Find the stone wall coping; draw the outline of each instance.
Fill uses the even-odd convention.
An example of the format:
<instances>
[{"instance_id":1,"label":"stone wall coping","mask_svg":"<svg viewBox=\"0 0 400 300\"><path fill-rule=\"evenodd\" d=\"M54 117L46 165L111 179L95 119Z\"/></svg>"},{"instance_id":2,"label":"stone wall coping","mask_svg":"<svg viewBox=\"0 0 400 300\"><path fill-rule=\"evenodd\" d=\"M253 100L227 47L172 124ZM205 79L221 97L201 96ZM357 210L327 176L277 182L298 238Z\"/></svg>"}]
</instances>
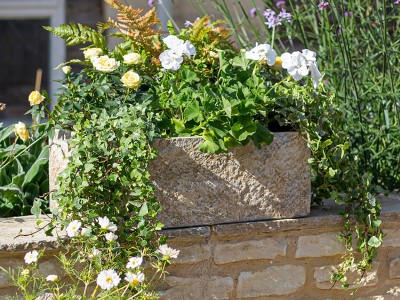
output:
<instances>
[{"instance_id":1,"label":"stone wall coping","mask_svg":"<svg viewBox=\"0 0 400 300\"><path fill-rule=\"evenodd\" d=\"M309 217L293 219L273 220L260 221L202 226L187 228L179 228L162 230L162 234L166 235L171 239L207 239L213 233L219 237L230 236L262 234L304 229L320 229L329 227L329 231L340 229L343 223L343 219L338 213L343 207L338 205L331 201L326 201L322 207L311 208L311 214ZM50 237L45 235L44 230L38 232L31 236L24 235L37 231L38 227L34 216L26 216L24 217L4 218L0 220L0 252L23 251L45 247L48 249L56 249L58 244L57 239L66 235L61 232L56 232L59 236ZM400 193L394 193L387 196L381 196L382 210L381 219L384 224L400 221ZM41 219L46 220L49 216L41 216ZM17 236L20 234L25 234L22 236ZM45 221L40 225L46 224Z\"/></svg>"}]
</instances>

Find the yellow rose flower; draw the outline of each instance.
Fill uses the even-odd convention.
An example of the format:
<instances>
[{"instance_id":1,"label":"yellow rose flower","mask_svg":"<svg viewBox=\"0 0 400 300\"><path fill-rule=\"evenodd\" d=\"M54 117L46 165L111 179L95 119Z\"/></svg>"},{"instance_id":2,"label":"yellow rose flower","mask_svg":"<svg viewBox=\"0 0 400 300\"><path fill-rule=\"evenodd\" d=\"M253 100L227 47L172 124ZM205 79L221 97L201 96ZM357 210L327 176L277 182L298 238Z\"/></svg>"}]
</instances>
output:
<instances>
[{"instance_id":1,"label":"yellow rose flower","mask_svg":"<svg viewBox=\"0 0 400 300\"><path fill-rule=\"evenodd\" d=\"M277 56L276 59L276 61L274 65L272 66L270 67L275 70L279 70L282 69L282 58L279 56Z\"/></svg>"},{"instance_id":2,"label":"yellow rose flower","mask_svg":"<svg viewBox=\"0 0 400 300\"><path fill-rule=\"evenodd\" d=\"M25 142L29 137L29 133L27 128L25 124L22 122L18 122L14 127L14 132L16 136Z\"/></svg>"},{"instance_id":3,"label":"yellow rose flower","mask_svg":"<svg viewBox=\"0 0 400 300\"><path fill-rule=\"evenodd\" d=\"M93 58L98 57L104 54L101 48L90 48L85 50L84 50L83 54L84 54L85 59L90 60Z\"/></svg>"},{"instance_id":4,"label":"yellow rose flower","mask_svg":"<svg viewBox=\"0 0 400 300\"><path fill-rule=\"evenodd\" d=\"M129 65L139 64L140 63L142 59L140 54L136 53L129 53L123 56L124 62L124 64Z\"/></svg>"},{"instance_id":5,"label":"yellow rose flower","mask_svg":"<svg viewBox=\"0 0 400 300\"><path fill-rule=\"evenodd\" d=\"M113 71L117 69L120 65L120 63L113 58L111 58L106 55L103 56L92 58L92 63L95 69L102 72L106 72L108 73Z\"/></svg>"},{"instance_id":6,"label":"yellow rose flower","mask_svg":"<svg viewBox=\"0 0 400 300\"><path fill-rule=\"evenodd\" d=\"M122 76L121 81L122 81L124 86L128 88L135 89L139 86L142 80L138 74L132 71L128 71Z\"/></svg>"},{"instance_id":7,"label":"yellow rose flower","mask_svg":"<svg viewBox=\"0 0 400 300\"><path fill-rule=\"evenodd\" d=\"M64 74L69 75L71 73L72 69L70 66L66 66L62 67L62 70Z\"/></svg>"},{"instance_id":8,"label":"yellow rose flower","mask_svg":"<svg viewBox=\"0 0 400 300\"><path fill-rule=\"evenodd\" d=\"M37 105L41 103L45 98L45 97L41 95L38 91L32 91L30 94L28 99L30 103L30 106Z\"/></svg>"}]
</instances>

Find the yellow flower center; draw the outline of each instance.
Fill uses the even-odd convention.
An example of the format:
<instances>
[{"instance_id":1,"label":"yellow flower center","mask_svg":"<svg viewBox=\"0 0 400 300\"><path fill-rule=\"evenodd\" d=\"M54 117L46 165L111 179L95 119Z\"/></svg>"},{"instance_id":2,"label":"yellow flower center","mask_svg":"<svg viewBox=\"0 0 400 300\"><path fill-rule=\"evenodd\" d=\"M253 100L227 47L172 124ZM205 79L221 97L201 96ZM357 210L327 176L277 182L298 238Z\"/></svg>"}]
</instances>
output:
<instances>
[{"instance_id":1,"label":"yellow flower center","mask_svg":"<svg viewBox=\"0 0 400 300\"><path fill-rule=\"evenodd\" d=\"M109 278L106 278L106 282L108 283L112 282L112 278L111 277L107 277Z\"/></svg>"},{"instance_id":2,"label":"yellow flower center","mask_svg":"<svg viewBox=\"0 0 400 300\"><path fill-rule=\"evenodd\" d=\"M135 279L132 281L132 284L136 286L137 285L139 284L139 280Z\"/></svg>"}]
</instances>

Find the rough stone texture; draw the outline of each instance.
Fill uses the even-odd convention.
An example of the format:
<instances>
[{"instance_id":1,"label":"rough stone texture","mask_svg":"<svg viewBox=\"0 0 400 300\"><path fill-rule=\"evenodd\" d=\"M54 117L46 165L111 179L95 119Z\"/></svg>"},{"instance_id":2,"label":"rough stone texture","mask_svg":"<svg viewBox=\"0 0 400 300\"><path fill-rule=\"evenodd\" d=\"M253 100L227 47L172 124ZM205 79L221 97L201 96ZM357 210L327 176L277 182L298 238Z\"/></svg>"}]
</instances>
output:
<instances>
[{"instance_id":1,"label":"rough stone texture","mask_svg":"<svg viewBox=\"0 0 400 300\"><path fill-rule=\"evenodd\" d=\"M386 229L385 232L385 237L384 235L382 246L385 247L400 247L400 240L399 229Z\"/></svg>"},{"instance_id":2,"label":"rough stone texture","mask_svg":"<svg viewBox=\"0 0 400 300\"><path fill-rule=\"evenodd\" d=\"M400 258L396 258L398 259L395 259L390 262L389 273L389 278L391 279L395 279L400 278Z\"/></svg>"},{"instance_id":3,"label":"rough stone texture","mask_svg":"<svg viewBox=\"0 0 400 300\"><path fill-rule=\"evenodd\" d=\"M211 256L211 249L210 245L206 244L194 244L196 245L192 245L184 247L179 247L180 252L178 257L175 261L175 263L194 263L203 261L209 259Z\"/></svg>"},{"instance_id":4,"label":"rough stone texture","mask_svg":"<svg viewBox=\"0 0 400 300\"><path fill-rule=\"evenodd\" d=\"M169 277L165 280L171 288L161 294L160 300L169 300L188 299L199 300L203 299L218 300L231 299L230 294L231 296L234 284L232 277L212 277L190 278Z\"/></svg>"},{"instance_id":5,"label":"rough stone texture","mask_svg":"<svg viewBox=\"0 0 400 300\"><path fill-rule=\"evenodd\" d=\"M0 267L1 267L7 270L11 270L12 272L17 270L17 267L22 266L24 265L24 261L21 259L12 258L10 259L0 259ZM3 288L11 286L12 284L8 274L1 270L0 271L0 288Z\"/></svg>"},{"instance_id":6,"label":"rough stone texture","mask_svg":"<svg viewBox=\"0 0 400 300\"><path fill-rule=\"evenodd\" d=\"M331 265L319 267L314 269L314 280L315 278L317 288L322 289L342 289L340 284L336 283L334 286L330 281L330 276L334 271L336 267ZM378 277L377 273L379 266L379 262L374 262L372 270L366 272L366 273L363 277L359 283L350 285L351 290L352 289L366 287L371 286L375 286L378 282ZM350 283L356 281L354 280L360 276L354 272L346 274Z\"/></svg>"},{"instance_id":7,"label":"rough stone texture","mask_svg":"<svg viewBox=\"0 0 400 300\"><path fill-rule=\"evenodd\" d=\"M344 253L345 249L344 244L338 240L339 232L329 232L316 235L307 235L299 237L296 252L295 257L315 257L332 256Z\"/></svg>"},{"instance_id":8,"label":"rough stone texture","mask_svg":"<svg viewBox=\"0 0 400 300\"><path fill-rule=\"evenodd\" d=\"M220 243L216 245L214 253L214 262L217 264L223 264L246 260L267 259L274 259L278 255L285 255L286 253L287 242L283 239L266 238L266 239L255 240L251 240L236 242Z\"/></svg>"},{"instance_id":9,"label":"rough stone texture","mask_svg":"<svg viewBox=\"0 0 400 300\"><path fill-rule=\"evenodd\" d=\"M301 266L287 265L283 266L275 266L267 268L263 271L254 273L250 272L241 272L238 279L237 298L246 298L267 296L274 295L286 295L294 292L304 285L306 278L305 268Z\"/></svg>"},{"instance_id":10,"label":"rough stone texture","mask_svg":"<svg viewBox=\"0 0 400 300\"><path fill-rule=\"evenodd\" d=\"M149 165L152 180L158 190L156 194L163 208L159 217L166 227L182 227L283 218L289 218L307 216L310 211L310 196L311 192L310 175L310 170L307 164L308 152L306 144L300 136L294 132L276 133L274 141L270 146L258 150L251 144L244 147L238 147L226 154L214 155L202 153L197 148L204 141L198 137L184 138L162 139L156 141L154 145L159 151L158 157ZM57 131L50 148L50 189L56 189L55 181L56 175L65 168L67 162L68 148L65 134Z\"/></svg>"}]
</instances>

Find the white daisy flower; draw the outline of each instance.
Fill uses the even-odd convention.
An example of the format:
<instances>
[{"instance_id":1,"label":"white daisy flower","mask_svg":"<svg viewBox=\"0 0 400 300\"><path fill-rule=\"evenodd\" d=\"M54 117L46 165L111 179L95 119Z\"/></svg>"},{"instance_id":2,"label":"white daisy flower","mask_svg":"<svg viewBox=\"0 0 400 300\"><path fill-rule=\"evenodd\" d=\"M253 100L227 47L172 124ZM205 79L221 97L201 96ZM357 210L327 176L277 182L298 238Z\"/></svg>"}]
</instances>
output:
<instances>
[{"instance_id":1,"label":"white daisy flower","mask_svg":"<svg viewBox=\"0 0 400 300\"><path fill-rule=\"evenodd\" d=\"M181 251L168 247L168 245L166 244L162 245L160 245L158 251L162 256L163 254L163 258L164 260L168 260L171 258L177 258L180 252Z\"/></svg>"},{"instance_id":2,"label":"white daisy flower","mask_svg":"<svg viewBox=\"0 0 400 300\"><path fill-rule=\"evenodd\" d=\"M113 232L115 232L117 230L117 226L112 222L106 216L104 217L98 217L98 220L97 220L99 224L102 229L107 230Z\"/></svg>"},{"instance_id":3,"label":"white daisy flower","mask_svg":"<svg viewBox=\"0 0 400 300\"><path fill-rule=\"evenodd\" d=\"M136 286L140 283L144 281L145 277L145 275L141 272L136 273L127 272L126 275L125 280L130 284Z\"/></svg>"},{"instance_id":4,"label":"white daisy flower","mask_svg":"<svg viewBox=\"0 0 400 300\"><path fill-rule=\"evenodd\" d=\"M77 220L73 220L75 221L70 222L66 230L68 236L70 237L74 237L77 233L79 230L81 226L81 222Z\"/></svg>"},{"instance_id":5,"label":"white daisy flower","mask_svg":"<svg viewBox=\"0 0 400 300\"><path fill-rule=\"evenodd\" d=\"M110 242L115 241L118 237L117 235L112 232L110 232L105 235L106 240Z\"/></svg>"},{"instance_id":6,"label":"white daisy flower","mask_svg":"<svg viewBox=\"0 0 400 300\"><path fill-rule=\"evenodd\" d=\"M37 262L39 253L38 252L34 250L34 251L29 252L25 254L24 259L25 263L30 264L35 263L33 262Z\"/></svg>"},{"instance_id":7,"label":"white daisy flower","mask_svg":"<svg viewBox=\"0 0 400 300\"><path fill-rule=\"evenodd\" d=\"M131 269L129 268L133 269L138 267L142 264L143 260L143 258L141 257L131 257L128 262L126 266L126 268Z\"/></svg>"},{"instance_id":8,"label":"white daisy flower","mask_svg":"<svg viewBox=\"0 0 400 300\"><path fill-rule=\"evenodd\" d=\"M116 271L112 269L108 269L110 270L105 270L101 271L97 278L97 285L99 285L102 289L109 290L118 285L121 279L120 278Z\"/></svg>"}]
</instances>

